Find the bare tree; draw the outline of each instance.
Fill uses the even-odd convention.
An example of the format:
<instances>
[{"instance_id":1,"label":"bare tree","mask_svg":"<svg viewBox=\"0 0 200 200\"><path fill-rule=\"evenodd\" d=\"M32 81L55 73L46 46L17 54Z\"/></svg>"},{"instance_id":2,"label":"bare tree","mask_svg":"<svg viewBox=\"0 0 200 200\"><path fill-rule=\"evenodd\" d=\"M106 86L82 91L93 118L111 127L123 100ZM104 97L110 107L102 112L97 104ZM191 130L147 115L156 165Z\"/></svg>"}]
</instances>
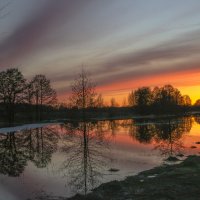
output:
<instances>
[{"instance_id":1,"label":"bare tree","mask_svg":"<svg viewBox=\"0 0 200 200\"><path fill-rule=\"evenodd\" d=\"M29 86L33 88L34 103L37 105L51 105L55 103L56 103L57 100L56 91L51 87L50 80L49 80L44 76L46 75L36 75L33 79L31 83L32 86Z\"/></svg>"},{"instance_id":2,"label":"bare tree","mask_svg":"<svg viewBox=\"0 0 200 200\"><path fill-rule=\"evenodd\" d=\"M26 93L25 98L25 102L31 105L32 104L34 104L34 93L33 86L32 82L27 82L27 85L25 93Z\"/></svg>"},{"instance_id":3,"label":"bare tree","mask_svg":"<svg viewBox=\"0 0 200 200\"><path fill-rule=\"evenodd\" d=\"M18 69L14 68L4 71L0 72L0 100L5 106L8 117L9 123L15 122L14 121L15 109L15 105L18 103L22 103L24 100L24 91L26 87L26 82L22 74Z\"/></svg>"},{"instance_id":4,"label":"bare tree","mask_svg":"<svg viewBox=\"0 0 200 200\"><path fill-rule=\"evenodd\" d=\"M56 91L51 87L50 80L49 80L44 76L46 75L36 75L31 82L29 88L33 92L28 94L31 95L32 100L31 101L36 105L37 113L37 117L41 118L42 110L41 110L43 105L52 105L56 103L57 102L57 98ZM39 111L39 105L41 109ZM30 99L29 100L30 102Z\"/></svg>"},{"instance_id":5,"label":"bare tree","mask_svg":"<svg viewBox=\"0 0 200 200\"><path fill-rule=\"evenodd\" d=\"M83 68L81 72L72 84L71 88L72 90L72 94L70 98L70 100L71 106L76 107L83 110L83 115L85 115L85 114L84 110L87 108L94 107L95 105L95 100L96 94L95 89L96 85L91 79L89 76L89 75Z\"/></svg>"}]
</instances>

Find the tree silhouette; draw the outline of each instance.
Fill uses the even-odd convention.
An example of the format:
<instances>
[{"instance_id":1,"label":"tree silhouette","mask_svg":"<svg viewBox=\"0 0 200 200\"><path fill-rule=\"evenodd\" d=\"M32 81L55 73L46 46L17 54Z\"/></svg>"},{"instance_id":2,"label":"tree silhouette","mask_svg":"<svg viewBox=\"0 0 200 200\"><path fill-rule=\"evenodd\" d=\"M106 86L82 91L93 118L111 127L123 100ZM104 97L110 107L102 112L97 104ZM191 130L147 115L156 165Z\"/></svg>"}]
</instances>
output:
<instances>
[{"instance_id":1,"label":"tree silhouette","mask_svg":"<svg viewBox=\"0 0 200 200\"><path fill-rule=\"evenodd\" d=\"M22 74L18 69L14 68L4 71L0 72L0 100L5 106L6 111L8 116L8 120L9 124L13 123L14 122L15 110L16 104L21 103L23 102L24 98L24 90L26 89L26 85L25 80Z\"/></svg>"},{"instance_id":2,"label":"tree silhouette","mask_svg":"<svg viewBox=\"0 0 200 200\"><path fill-rule=\"evenodd\" d=\"M150 106L152 103L152 93L150 88L148 87L144 87L137 89L134 93L136 108L137 106L138 111L142 113L146 111L146 107Z\"/></svg>"},{"instance_id":3,"label":"tree silhouette","mask_svg":"<svg viewBox=\"0 0 200 200\"><path fill-rule=\"evenodd\" d=\"M57 102L56 91L51 87L50 80L49 80L44 76L46 75L36 75L30 83L29 87L30 91L29 96L33 99L31 100L36 106L36 111L37 117L38 119L42 119L42 111L43 105L52 105L56 103Z\"/></svg>"},{"instance_id":4,"label":"tree silhouette","mask_svg":"<svg viewBox=\"0 0 200 200\"><path fill-rule=\"evenodd\" d=\"M113 96L110 100L110 106L113 107L117 107L118 105L116 100Z\"/></svg>"},{"instance_id":5,"label":"tree silhouette","mask_svg":"<svg viewBox=\"0 0 200 200\"><path fill-rule=\"evenodd\" d=\"M191 98L187 95L183 95L182 98L182 105L185 106L191 106L192 103Z\"/></svg>"},{"instance_id":6,"label":"tree silhouette","mask_svg":"<svg viewBox=\"0 0 200 200\"><path fill-rule=\"evenodd\" d=\"M200 104L200 99L198 99L198 101L197 99L194 105L194 106L198 106L199 108Z\"/></svg>"},{"instance_id":7,"label":"tree silhouette","mask_svg":"<svg viewBox=\"0 0 200 200\"><path fill-rule=\"evenodd\" d=\"M176 88L175 88L171 85L165 85L162 87L155 87L152 89L148 87L145 87L139 88L135 91L133 91L128 95L129 105L129 106L134 107L135 107L138 112L142 114L147 113L161 113L180 112L180 111L184 112L188 111L187 107L191 106L191 100L189 96L188 95L184 95L182 96L180 91Z\"/></svg>"},{"instance_id":8,"label":"tree silhouette","mask_svg":"<svg viewBox=\"0 0 200 200\"><path fill-rule=\"evenodd\" d=\"M77 107L81 109L85 109L86 108L91 107L94 105L96 93L95 92L95 84L91 79L88 74L83 68L81 72L72 84L71 88L72 90L72 95L70 99L72 105Z\"/></svg>"},{"instance_id":9,"label":"tree silhouette","mask_svg":"<svg viewBox=\"0 0 200 200\"><path fill-rule=\"evenodd\" d=\"M179 90L170 85L166 85L160 88L156 87L153 91L154 101L153 105L156 110L156 111L161 112L159 111L166 112L176 111L178 106L182 105L183 99L181 94Z\"/></svg>"},{"instance_id":10,"label":"tree silhouette","mask_svg":"<svg viewBox=\"0 0 200 200\"><path fill-rule=\"evenodd\" d=\"M88 73L82 68L82 71L78 75L73 82L71 86L72 93L69 99L70 101L70 105L71 107L75 107L81 110L82 112L82 119L85 119L86 109L87 108L95 107L96 98L96 94L97 95L95 91L96 85L91 79Z\"/></svg>"},{"instance_id":11,"label":"tree silhouette","mask_svg":"<svg viewBox=\"0 0 200 200\"><path fill-rule=\"evenodd\" d=\"M129 106L131 106L132 107L136 105L135 98L135 96L134 91L130 91L132 92L128 95L128 100Z\"/></svg>"}]
</instances>

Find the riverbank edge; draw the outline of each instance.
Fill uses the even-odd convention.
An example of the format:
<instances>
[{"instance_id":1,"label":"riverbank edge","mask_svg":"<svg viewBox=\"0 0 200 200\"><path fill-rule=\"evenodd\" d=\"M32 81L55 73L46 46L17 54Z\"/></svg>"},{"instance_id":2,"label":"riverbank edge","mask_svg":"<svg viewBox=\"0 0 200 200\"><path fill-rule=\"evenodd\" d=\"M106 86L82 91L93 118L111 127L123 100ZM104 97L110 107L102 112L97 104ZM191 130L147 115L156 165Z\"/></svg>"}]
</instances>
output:
<instances>
[{"instance_id":1,"label":"riverbank edge","mask_svg":"<svg viewBox=\"0 0 200 200\"><path fill-rule=\"evenodd\" d=\"M5 122L0 121L0 128L9 128L19 126L23 126L27 124L29 125L33 124L45 124L49 123L56 124L68 123L81 122L92 122L101 121L124 120L128 120L130 119L135 120L139 119L150 120L163 119L172 118L185 117L189 117L200 116L200 112L198 113L196 113L192 112L194 113L180 114L170 114L156 115L150 114L152 115L124 115L109 117L103 117L97 116L99 117L94 117L90 118L89 116L87 119L87 117L83 120L84 119L72 118L60 118L47 120L35 121L28 121L24 122L24 121L13 123L15 124L9 125L5 124Z\"/></svg>"},{"instance_id":2,"label":"riverbank edge","mask_svg":"<svg viewBox=\"0 0 200 200\"><path fill-rule=\"evenodd\" d=\"M131 200L131 199L138 200L166 200L170 199L195 200L200 199L200 156L194 156L196 155L187 157L181 164L169 165L164 165L142 172L137 175L128 177L122 181L113 181L106 183L102 184L91 192L85 196L78 194L73 197L66 199L69 200L126 200L124 199Z\"/></svg>"}]
</instances>

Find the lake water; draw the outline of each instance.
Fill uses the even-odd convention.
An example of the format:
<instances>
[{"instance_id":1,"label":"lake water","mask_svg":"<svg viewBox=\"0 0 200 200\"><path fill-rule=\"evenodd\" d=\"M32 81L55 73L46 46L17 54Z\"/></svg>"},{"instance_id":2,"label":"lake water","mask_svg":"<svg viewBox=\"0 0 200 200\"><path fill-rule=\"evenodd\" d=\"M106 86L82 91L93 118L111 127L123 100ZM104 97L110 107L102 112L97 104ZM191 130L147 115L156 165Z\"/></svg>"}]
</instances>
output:
<instances>
[{"instance_id":1,"label":"lake water","mask_svg":"<svg viewBox=\"0 0 200 200\"><path fill-rule=\"evenodd\" d=\"M171 164L165 160L170 156L175 156L181 160L187 156L200 153L200 136L200 117L186 117L184 118L171 118L151 120L144 119L130 120L122 120L91 122L55 124L33 129L6 133L0 133L0 200L15 200L36 199L41 196L48 195L69 197L79 192L85 194L102 183L114 180L122 180L127 176L134 175L140 172L165 163Z\"/></svg>"}]
</instances>

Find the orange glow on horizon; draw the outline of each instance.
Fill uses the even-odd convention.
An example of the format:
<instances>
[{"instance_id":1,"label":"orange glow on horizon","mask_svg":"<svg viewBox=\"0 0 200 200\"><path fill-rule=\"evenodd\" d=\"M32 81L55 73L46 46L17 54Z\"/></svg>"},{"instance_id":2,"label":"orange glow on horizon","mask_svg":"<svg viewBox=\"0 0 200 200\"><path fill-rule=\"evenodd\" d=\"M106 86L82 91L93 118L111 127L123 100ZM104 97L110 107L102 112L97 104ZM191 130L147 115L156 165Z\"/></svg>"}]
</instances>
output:
<instances>
[{"instance_id":1,"label":"orange glow on horizon","mask_svg":"<svg viewBox=\"0 0 200 200\"><path fill-rule=\"evenodd\" d=\"M189 71L172 73L167 73L163 75L156 75L149 77L145 77L137 79L124 81L100 87L98 89L99 92L103 91L102 93L106 101L110 102L109 101L112 97L116 98L117 102L119 102L121 106L122 105L125 98L127 99L128 94L133 90L134 90L140 87L146 86L153 87L158 86L162 86L166 84L170 84L177 88L181 91L182 95L189 95L191 98L193 104L198 99L200 99L200 70L187 70Z\"/></svg>"},{"instance_id":2,"label":"orange glow on horizon","mask_svg":"<svg viewBox=\"0 0 200 200\"><path fill-rule=\"evenodd\" d=\"M140 87L146 86L153 87L158 86L162 86L166 84L170 84L177 88L181 91L182 95L189 95L191 98L193 104L198 99L200 99L200 70L188 70L183 72L170 73L166 73L162 75L156 75L148 77L136 78L133 80L122 80L122 81L109 84L102 86L97 87L97 92L102 94L103 97L105 101L108 105L110 104L110 100L111 98L115 98L117 103L122 106L125 99L127 100L128 95L131 91L136 89ZM69 96L69 94L62 94L59 96L59 100L63 102L66 102L67 96Z\"/></svg>"}]
</instances>

